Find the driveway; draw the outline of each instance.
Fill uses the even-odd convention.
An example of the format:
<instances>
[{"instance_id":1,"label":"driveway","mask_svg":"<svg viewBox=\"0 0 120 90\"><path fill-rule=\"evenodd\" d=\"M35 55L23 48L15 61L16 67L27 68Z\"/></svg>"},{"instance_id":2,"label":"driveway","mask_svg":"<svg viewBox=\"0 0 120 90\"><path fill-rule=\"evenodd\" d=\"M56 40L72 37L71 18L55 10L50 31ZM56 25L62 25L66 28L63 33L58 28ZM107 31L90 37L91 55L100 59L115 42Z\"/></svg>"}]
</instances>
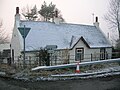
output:
<instances>
[{"instance_id":1,"label":"driveway","mask_svg":"<svg viewBox=\"0 0 120 90\"><path fill-rule=\"evenodd\" d=\"M120 75L116 75L118 76L111 76L102 78L86 79L82 80L84 79L80 80L66 80L64 81L65 80L57 81L34 81L36 82L26 81L15 80L8 78L0 78L0 90L120 90Z\"/></svg>"}]
</instances>

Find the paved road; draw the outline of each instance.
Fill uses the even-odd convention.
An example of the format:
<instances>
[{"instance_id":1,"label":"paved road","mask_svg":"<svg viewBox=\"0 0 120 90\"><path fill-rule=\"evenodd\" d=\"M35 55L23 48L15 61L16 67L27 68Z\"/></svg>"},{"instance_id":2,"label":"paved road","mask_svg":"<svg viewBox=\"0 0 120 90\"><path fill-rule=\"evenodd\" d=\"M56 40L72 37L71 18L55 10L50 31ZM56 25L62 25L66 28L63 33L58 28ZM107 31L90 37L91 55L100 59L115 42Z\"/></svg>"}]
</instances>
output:
<instances>
[{"instance_id":1,"label":"paved road","mask_svg":"<svg viewBox=\"0 0 120 90\"><path fill-rule=\"evenodd\" d=\"M0 90L120 90L120 75L118 76L113 76L105 78L97 78L93 79L79 80L74 80L58 81L40 81L36 82L24 81L20 81L7 78L0 78Z\"/></svg>"}]
</instances>

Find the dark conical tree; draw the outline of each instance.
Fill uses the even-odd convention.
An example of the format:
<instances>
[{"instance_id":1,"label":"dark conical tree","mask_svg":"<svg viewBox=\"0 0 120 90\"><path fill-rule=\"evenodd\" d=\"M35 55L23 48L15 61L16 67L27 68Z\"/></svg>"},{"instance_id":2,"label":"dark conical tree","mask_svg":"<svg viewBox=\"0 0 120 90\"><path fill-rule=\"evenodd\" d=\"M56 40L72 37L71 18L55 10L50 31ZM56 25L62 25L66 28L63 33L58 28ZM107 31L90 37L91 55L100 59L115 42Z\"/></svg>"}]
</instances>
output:
<instances>
[{"instance_id":1,"label":"dark conical tree","mask_svg":"<svg viewBox=\"0 0 120 90\"><path fill-rule=\"evenodd\" d=\"M51 2L48 6L44 0L44 2L41 7L41 9L37 12L44 17L44 21L49 21L50 19L54 19L54 18L56 14L55 13L56 9L58 12L58 17L60 18L61 22L64 22L65 21L61 14L60 10L57 9L55 4L54 4Z\"/></svg>"},{"instance_id":2,"label":"dark conical tree","mask_svg":"<svg viewBox=\"0 0 120 90\"><path fill-rule=\"evenodd\" d=\"M47 6L46 2L44 0L44 2L41 7L41 8L38 12L39 14L43 16L45 21L49 21L52 17L53 19L54 14L55 6L56 5L52 4L52 2Z\"/></svg>"}]
</instances>

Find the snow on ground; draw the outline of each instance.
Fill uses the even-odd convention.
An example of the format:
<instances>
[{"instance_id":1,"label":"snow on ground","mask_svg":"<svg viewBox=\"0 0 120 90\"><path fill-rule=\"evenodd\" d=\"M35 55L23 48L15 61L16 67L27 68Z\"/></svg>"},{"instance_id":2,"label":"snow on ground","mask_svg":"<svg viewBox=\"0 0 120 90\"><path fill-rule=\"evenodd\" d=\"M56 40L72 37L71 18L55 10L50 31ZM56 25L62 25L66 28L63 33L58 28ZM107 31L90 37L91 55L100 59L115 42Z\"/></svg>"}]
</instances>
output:
<instances>
[{"instance_id":1,"label":"snow on ground","mask_svg":"<svg viewBox=\"0 0 120 90\"><path fill-rule=\"evenodd\" d=\"M50 75L52 76L47 78L43 77L40 77L35 80L39 80L37 81L41 80L49 80L47 81L51 80L55 81L53 80L67 80L80 79L96 78L103 77L112 76L116 75L120 75L120 66L117 67L112 67L101 70L94 71L90 73L86 72L87 73L78 73L68 74L64 74Z\"/></svg>"},{"instance_id":2,"label":"snow on ground","mask_svg":"<svg viewBox=\"0 0 120 90\"><path fill-rule=\"evenodd\" d=\"M40 66L33 68L30 70L25 70L22 72L18 73L14 75L13 74L13 78L17 79L28 80L39 81L40 80L62 80L75 79L90 78L94 78L105 77L109 76L120 75L120 65L116 62L120 62L120 58L116 59L112 59L108 60L97 61L87 62L79 63L80 67L81 73L73 73L75 72L74 69L70 69L70 67L75 68L76 68L77 63L69 64L60 65L52 66ZM69 70L66 70L62 71L63 68L67 68ZM88 66L88 67L89 68L85 68L84 66ZM88 65L93 65L91 66Z\"/></svg>"},{"instance_id":3,"label":"snow on ground","mask_svg":"<svg viewBox=\"0 0 120 90\"><path fill-rule=\"evenodd\" d=\"M63 74L51 75L53 77L61 77L74 76L81 76L79 77L83 76L81 77L88 76L94 75L95 77L95 75L98 76L104 75L103 76L108 74L109 75L120 74L120 66L116 67L112 67L100 70L89 72L86 71L86 73L79 73L67 74Z\"/></svg>"},{"instance_id":4,"label":"snow on ground","mask_svg":"<svg viewBox=\"0 0 120 90\"><path fill-rule=\"evenodd\" d=\"M81 79L85 79L94 78L105 77L109 76L120 75L120 69L117 73L116 71L116 69L114 73L114 71L110 72L105 72L107 73L103 72L99 72L87 73L82 73L76 74L78 73L70 74L65 74L55 75L51 75L51 77L37 77L35 81L43 80L46 81L46 80L49 81L62 80L68 80ZM120 68L120 67L119 66L119 68Z\"/></svg>"},{"instance_id":5,"label":"snow on ground","mask_svg":"<svg viewBox=\"0 0 120 90\"><path fill-rule=\"evenodd\" d=\"M46 70L54 69L58 69L68 67L76 67L77 63L73 63L71 64L65 64L61 65L49 66L40 66L30 69L33 71L43 69L48 69ZM95 64L108 63L116 62L120 62L120 58L116 58L118 59L114 59L102 60L98 61L86 62L79 63L80 66L91 65Z\"/></svg>"},{"instance_id":6,"label":"snow on ground","mask_svg":"<svg viewBox=\"0 0 120 90\"><path fill-rule=\"evenodd\" d=\"M24 75L26 74L19 76L21 77L17 76L13 78L27 81L41 81L39 80L48 81L63 80L68 80L81 79L94 78L105 77L109 76L120 75L120 66L115 66L113 67L109 67L104 69L94 70L87 71L83 73L84 72L80 73L76 73L66 74L68 73L62 74L58 74L46 76L36 76L31 78L30 76Z\"/></svg>"}]
</instances>

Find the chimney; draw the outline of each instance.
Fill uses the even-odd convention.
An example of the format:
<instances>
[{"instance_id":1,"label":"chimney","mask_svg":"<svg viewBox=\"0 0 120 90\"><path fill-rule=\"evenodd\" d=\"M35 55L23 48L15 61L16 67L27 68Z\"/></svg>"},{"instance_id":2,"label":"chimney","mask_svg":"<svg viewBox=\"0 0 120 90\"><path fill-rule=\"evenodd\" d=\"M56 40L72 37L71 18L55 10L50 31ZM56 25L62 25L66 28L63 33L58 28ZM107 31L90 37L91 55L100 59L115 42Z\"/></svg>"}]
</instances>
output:
<instances>
[{"instance_id":1,"label":"chimney","mask_svg":"<svg viewBox=\"0 0 120 90\"><path fill-rule=\"evenodd\" d=\"M16 7L16 14L19 14L19 7Z\"/></svg>"},{"instance_id":2,"label":"chimney","mask_svg":"<svg viewBox=\"0 0 120 90\"><path fill-rule=\"evenodd\" d=\"M60 20L58 16L58 10L55 10L55 12L54 23L58 25L60 24Z\"/></svg>"},{"instance_id":3,"label":"chimney","mask_svg":"<svg viewBox=\"0 0 120 90\"><path fill-rule=\"evenodd\" d=\"M58 10L55 10L55 17L58 18Z\"/></svg>"},{"instance_id":4,"label":"chimney","mask_svg":"<svg viewBox=\"0 0 120 90\"><path fill-rule=\"evenodd\" d=\"M98 21L98 17L97 16L95 20L96 20L97 23Z\"/></svg>"},{"instance_id":5,"label":"chimney","mask_svg":"<svg viewBox=\"0 0 120 90\"><path fill-rule=\"evenodd\" d=\"M19 26L20 20L19 7L16 7L16 11L15 18L15 25Z\"/></svg>"},{"instance_id":6,"label":"chimney","mask_svg":"<svg viewBox=\"0 0 120 90\"><path fill-rule=\"evenodd\" d=\"M94 26L96 26L98 29L99 27L98 16L97 18L96 16Z\"/></svg>"}]
</instances>

